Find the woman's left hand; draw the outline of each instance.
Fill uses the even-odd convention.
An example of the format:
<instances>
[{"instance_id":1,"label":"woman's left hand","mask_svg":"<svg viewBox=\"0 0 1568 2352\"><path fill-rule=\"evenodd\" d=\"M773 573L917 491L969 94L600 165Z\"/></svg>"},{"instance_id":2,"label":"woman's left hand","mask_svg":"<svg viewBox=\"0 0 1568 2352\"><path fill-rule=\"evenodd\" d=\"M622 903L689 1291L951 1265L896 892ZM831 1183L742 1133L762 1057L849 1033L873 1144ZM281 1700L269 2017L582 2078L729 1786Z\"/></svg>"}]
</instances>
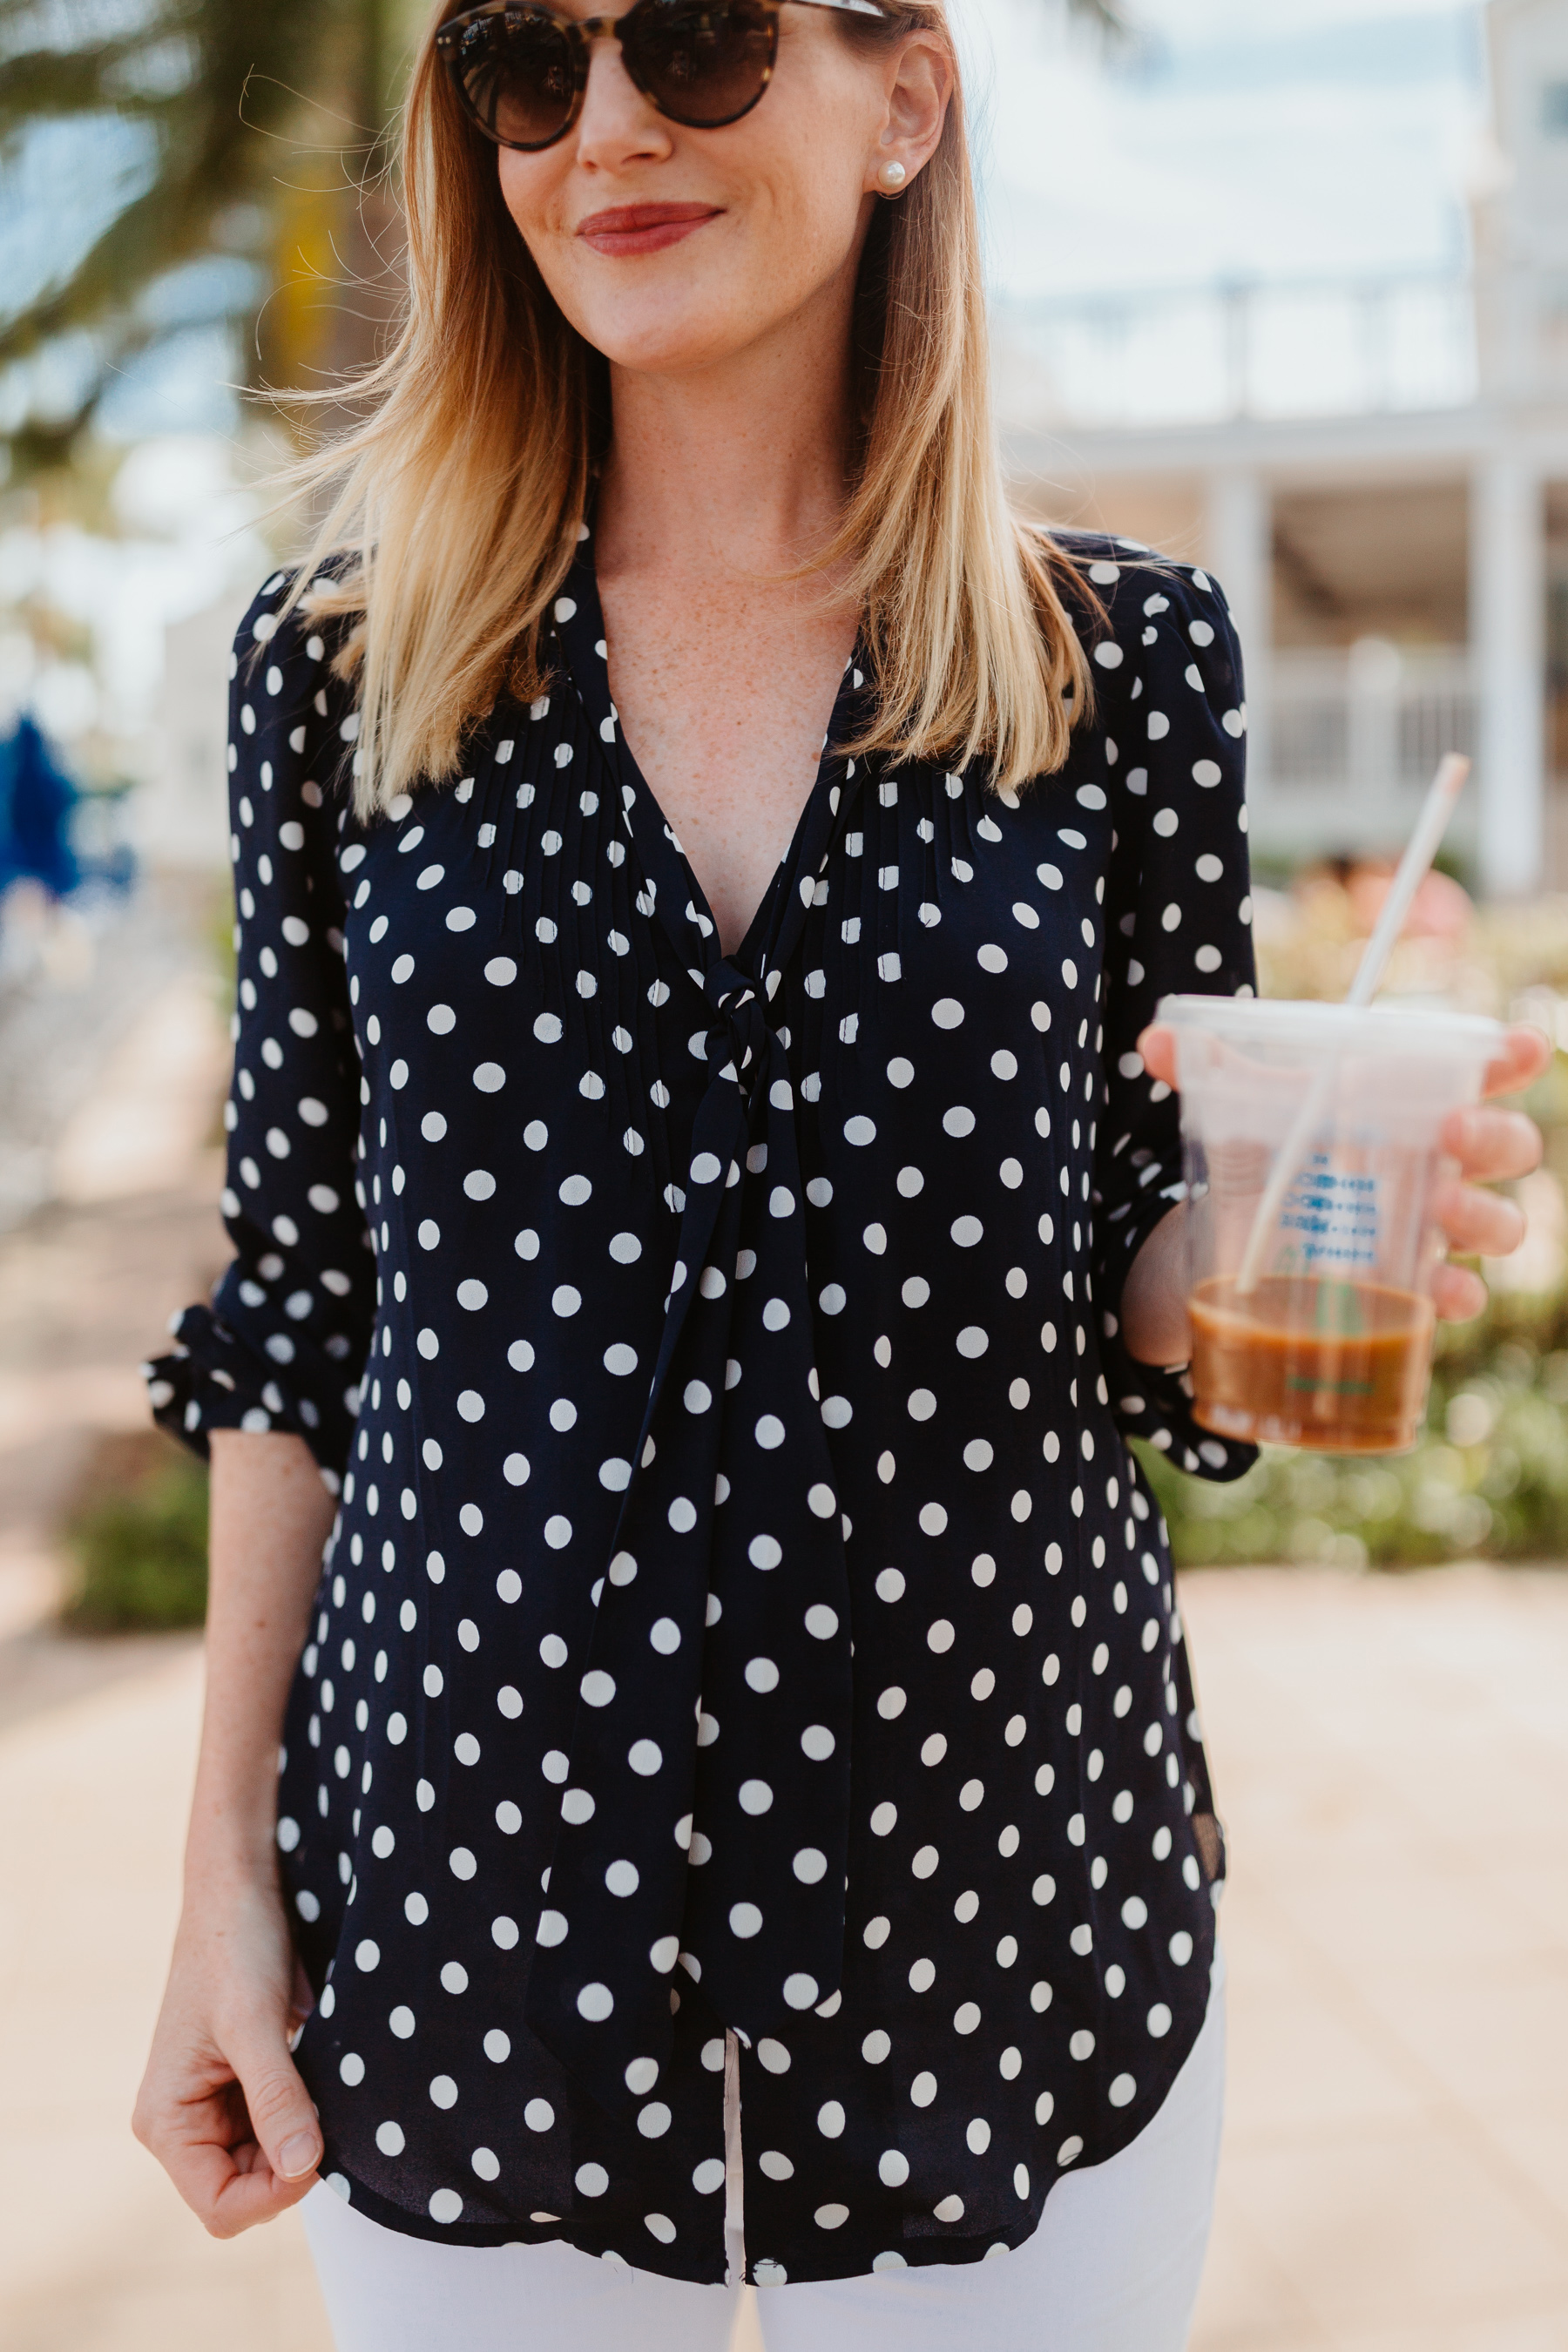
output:
<instances>
[{"instance_id":1,"label":"woman's left hand","mask_svg":"<svg viewBox=\"0 0 1568 2352\"><path fill-rule=\"evenodd\" d=\"M1485 1187L1530 1173L1541 1161L1543 1141L1535 1122L1520 1111L1475 1106L1451 1113L1440 1131L1441 1146L1458 1164L1459 1173L1438 1183L1431 1202L1434 1218L1452 1248L1468 1255L1501 1258L1516 1249L1523 1238L1526 1220L1516 1202ZM1501 1052L1487 1069L1483 1097L1518 1094L1537 1079L1552 1057L1549 1040L1533 1027L1510 1029ZM1487 1287L1477 1272L1447 1262L1436 1270L1432 1293L1440 1318L1459 1322L1479 1315L1487 1304ZM1153 1258L1170 1256L1152 1248L1166 1228L1161 1227L1145 1245L1152 1261L1136 1290L1137 1320L1149 1322L1150 1351L1143 1360L1179 1360L1163 1353L1171 1342L1170 1307L1156 1311ZM1137 1045L1149 1076L1175 1087L1176 1065L1174 1032L1157 1024L1143 1032ZM1133 1354L1143 1355L1129 1331Z\"/></svg>"}]
</instances>

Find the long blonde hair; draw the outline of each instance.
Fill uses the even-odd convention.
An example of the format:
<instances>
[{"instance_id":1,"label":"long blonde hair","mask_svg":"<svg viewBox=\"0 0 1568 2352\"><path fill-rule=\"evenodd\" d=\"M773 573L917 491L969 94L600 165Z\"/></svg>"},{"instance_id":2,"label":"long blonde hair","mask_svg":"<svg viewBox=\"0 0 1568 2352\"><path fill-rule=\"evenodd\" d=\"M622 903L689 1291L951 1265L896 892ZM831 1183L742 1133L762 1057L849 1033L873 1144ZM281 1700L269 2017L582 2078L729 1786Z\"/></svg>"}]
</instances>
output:
<instances>
[{"instance_id":1,"label":"long blonde hair","mask_svg":"<svg viewBox=\"0 0 1568 2352\"><path fill-rule=\"evenodd\" d=\"M360 685L354 804L364 819L417 781L455 774L462 733L505 689L531 699L550 672L544 618L569 567L610 421L607 364L559 310L502 202L493 157L469 127L434 49L434 32L453 8L442 0L413 73L402 122L402 191L407 227L407 310L390 352L351 387L363 421L290 470L293 486L328 505L290 598L354 620L338 665ZM859 269L853 340L858 430L841 530L816 561L858 604L879 688L874 719L850 752L889 751L958 766L983 756L999 791L1059 769L1091 700L1090 671L1057 582L1068 562L1037 526L1014 518L1005 493L992 413L978 228L955 54L939 0L898 0L894 15L835 18L847 39L877 47L918 28L937 34L952 58L953 94L937 151L901 198L877 205Z\"/></svg>"}]
</instances>

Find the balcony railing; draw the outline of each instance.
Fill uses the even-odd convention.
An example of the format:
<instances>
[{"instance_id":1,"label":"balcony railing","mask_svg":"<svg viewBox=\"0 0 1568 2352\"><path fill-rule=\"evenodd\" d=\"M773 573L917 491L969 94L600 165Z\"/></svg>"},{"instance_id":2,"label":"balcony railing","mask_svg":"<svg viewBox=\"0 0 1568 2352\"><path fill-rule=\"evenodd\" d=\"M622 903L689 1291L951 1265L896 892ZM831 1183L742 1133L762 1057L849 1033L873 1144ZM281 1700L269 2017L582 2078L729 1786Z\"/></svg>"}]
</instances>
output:
<instances>
[{"instance_id":1,"label":"balcony railing","mask_svg":"<svg viewBox=\"0 0 1568 2352\"><path fill-rule=\"evenodd\" d=\"M1376 279L1246 283L1084 294L994 305L1001 411L1005 423L1017 426L1152 427L1254 417L1301 417L1436 410L1464 405L1484 392L1517 398L1568 394L1568 273L1533 272L1484 277L1405 276Z\"/></svg>"},{"instance_id":2,"label":"balcony railing","mask_svg":"<svg viewBox=\"0 0 1568 2352\"><path fill-rule=\"evenodd\" d=\"M1407 835L1421 796L1440 758L1450 750L1475 755L1479 700L1469 656L1462 649L1402 649L1382 640L1365 640L1349 650L1276 650L1256 677L1250 780L1254 850L1309 855L1338 850L1397 848ZM1456 825L1456 846L1468 842L1476 823L1471 793Z\"/></svg>"},{"instance_id":3,"label":"balcony railing","mask_svg":"<svg viewBox=\"0 0 1568 2352\"><path fill-rule=\"evenodd\" d=\"M1373 638L1348 651L1279 651L1271 656L1267 701L1267 753L1263 769L1271 791L1292 795L1311 789L1388 795L1426 785L1441 756L1453 750L1474 756L1478 704L1468 655L1457 649L1408 651Z\"/></svg>"}]
</instances>

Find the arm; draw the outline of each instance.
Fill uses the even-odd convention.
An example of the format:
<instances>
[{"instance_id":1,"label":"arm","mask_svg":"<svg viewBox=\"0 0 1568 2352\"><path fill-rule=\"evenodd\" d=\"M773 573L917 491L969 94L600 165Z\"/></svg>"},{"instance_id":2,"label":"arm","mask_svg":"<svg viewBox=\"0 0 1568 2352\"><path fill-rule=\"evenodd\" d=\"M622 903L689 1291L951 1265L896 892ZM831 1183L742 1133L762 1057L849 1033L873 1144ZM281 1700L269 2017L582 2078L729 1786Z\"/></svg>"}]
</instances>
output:
<instances>
[{"instance_id":1,"label":"arm","mask_svg":"<svg viewBox=\"0 0 1568 2352\"><path fill-rule=\"evenodd\" d=\"M336 859L345 699L330 677L324 642L300 618L275 625L281 574L258 598L238 634L231 694L230 784L238 981L224 1214L237 1254L209 1305L189 1307L177 1322L177 1345L147 1369L158 1420L213 1462L207 1702L186 1861L184 1902L166 1995L133 2125L210 2230L226 2236L296 2201L311 2181L322 2146L309 2096L289 2056L288 2028L310 1998L296 1961L281 1892L274 1827L279 1736L350 1445L374 1308L374 1261L356 1187L359 1079L342 952L343 895Z\"/></svg>"},{"instance_id":2,"label":"arm","mask_svg":"<svg viewBox=\"0 0 1568 2352\"><path fill-rule=\"evenodd\" d=\"M279 628L273 610L285 586L279 573L258 599L238 631L231 684L229 787L237 974L234 1080L226 1113L228 1171L220 1205L236 1255L207 1304L188 1306L174 1323L175 1346L147 1367L154 1417L204 1455L213 1431L290 1432L305 1439L334 1493L347 1459L375 1306L375 1268L358 1180L360 1076L343 953L344 880L339 865L347 690L331 677L328 643L297 613Z\"/></svg>"},{"instance_id":3,"label":"arm","mask_svg":"<svg viewBox=\"0 0 1568 2352\"><path fill-rule=\"evenodd\" d=\"M1121 1332L1127 1351L1138 1362L1154 1367L1187 1363L1192 1352L1190 1326L1186 1308L1185 1205L1172 1209L1144 1242L1127 1274L1121 1302Z\"/></svg>"},{"instance_id":4,"label":"arm","mask_svg":"<svg viewBox=\"0 0 1568 2352\"><path fill-rule=\"evenodd\" d=\"M1126 1436L1143 1437L1181 1468L1205 1477L1235 1478L1251 1464L1253 1450L1215 1439L1194 1423L1190 1390L1179 1370L1188 1360L1181 1202L1184 1191L1178 1103L1168 1080L1144 1060L1141 1043L1166 993L1251 994L1255 988L1244 789L1246 727L1241 657L1222 594L1206 574L1176 565L1125 564L1108 601L1115 644L1097 646L1095 658L1110 675L1103 697L1107 728L1115 746L1105 783L1116 824L1106 894L1103 1107L1096 1135L1095 1287L1100 1360L1111 1406Z\"/></svg>"},{"instance_id":5,"label":"arm","mask_svg":"<svg viewBox=\"0 0 1568 2352\"><path fill-rule=\"evenodd\" d=\"M302 1643L333 1507L311 1455L298 1436L213 1431L206 1703L185 1858L184 1906L164 1999L132 2126L211 2232L225 2238L297 2202L312 2183L322 2146L310 2099L289 2055L289 2032L298 2014L295 1961L279 1883L274 1832L278 1748L287 1694Z\"/></svg>"}]
</instances>

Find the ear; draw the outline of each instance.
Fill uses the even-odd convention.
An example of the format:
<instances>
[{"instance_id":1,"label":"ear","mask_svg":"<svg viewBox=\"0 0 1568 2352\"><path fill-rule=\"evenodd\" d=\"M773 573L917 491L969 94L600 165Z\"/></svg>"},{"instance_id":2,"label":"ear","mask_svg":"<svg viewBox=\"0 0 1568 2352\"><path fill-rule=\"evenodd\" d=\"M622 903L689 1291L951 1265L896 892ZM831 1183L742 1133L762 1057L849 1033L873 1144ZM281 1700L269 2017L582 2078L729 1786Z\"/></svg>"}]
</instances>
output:
<instances>
[{"instance_id":1,"label":"ear","mask_svg":"<svg viewBox=\"0 0 1568 2352\"><path fill-rule=\"evenodd\" d=\"M891 162L903 165L905 176L899 185L906 189L935 150L941 137L953 87L953 63L945 44L930 33L914 32L900 47L892 58L885 116L877 148L868 161L865 184L868 193L889 194L878 174Z\"/></svg>"}]
</instances>

